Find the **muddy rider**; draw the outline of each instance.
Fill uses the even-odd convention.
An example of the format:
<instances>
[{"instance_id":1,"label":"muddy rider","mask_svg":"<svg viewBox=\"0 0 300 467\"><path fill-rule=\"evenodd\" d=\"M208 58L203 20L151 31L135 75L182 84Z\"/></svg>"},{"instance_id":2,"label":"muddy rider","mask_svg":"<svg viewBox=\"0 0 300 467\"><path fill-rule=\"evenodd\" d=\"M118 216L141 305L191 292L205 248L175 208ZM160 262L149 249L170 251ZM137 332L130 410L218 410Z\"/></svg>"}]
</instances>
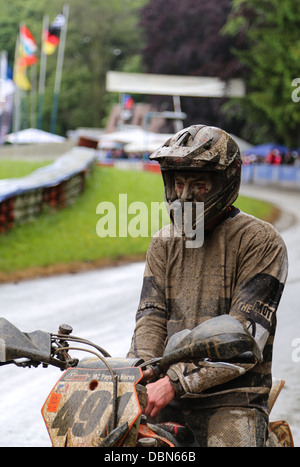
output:
<instances>
[{"instance_id":1,"label":"muddy rider","mask_svg":"<svg viewBox=\"0 0 300 467\"><path fill-rule=\"evenodd\" d=\"M263 355L263 361L247 367L243 376L229 369L207 367L190 363L180 363L172 365L164 378L155 380L151 370L146 371L148 401L145 411L147 416L163 421L172 421L182 424L188 423L201 446L264 446L266 442L268 422L268 398L272 381L271 373L272 349L276 325L276 312L283 290L287 273L287 255L285 246L279 234L273 226L244 213L232 205L239 194L241 171L240 151L235 141L224 131L218 128L201 125L194 125L177 133L152 155L150 159L159 161L164 182L166 203L170 206L173 202L181 203L183 211L186 201L204 203L204 241L201 247L186 248L187 235L173 235L176 227L174 222L164 228L152 239L148 250L141 297L136 317L136 326L128 356L148 359L161 356L170 337L175 333L184 329L193 329L201 323L217 316L228 314L243 324L256 341Z\"/></svg>"}]
</instances>

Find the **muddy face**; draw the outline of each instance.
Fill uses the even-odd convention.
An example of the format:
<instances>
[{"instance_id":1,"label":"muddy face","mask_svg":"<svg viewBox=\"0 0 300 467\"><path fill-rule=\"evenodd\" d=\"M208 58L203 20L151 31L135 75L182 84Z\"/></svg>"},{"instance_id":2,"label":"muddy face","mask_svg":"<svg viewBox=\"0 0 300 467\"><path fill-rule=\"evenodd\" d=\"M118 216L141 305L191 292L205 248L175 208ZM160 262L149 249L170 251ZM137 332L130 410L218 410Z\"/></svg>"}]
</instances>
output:
<instances>
[{"instance_id":1,"label":"muddy face","mask_svg":"<svg viewBox=\"0 0 300 467\"><path fill-rule=\"evenodd\" d=\"M186 173L180 172L175 175L174 184L175 182L175 191L178 199L185 201L190 201L203 202L206 196L212 189L213 184L212 181L212 175L208 172L202 172L197 174L188 172Z\"/></svg>"}]
</instances>

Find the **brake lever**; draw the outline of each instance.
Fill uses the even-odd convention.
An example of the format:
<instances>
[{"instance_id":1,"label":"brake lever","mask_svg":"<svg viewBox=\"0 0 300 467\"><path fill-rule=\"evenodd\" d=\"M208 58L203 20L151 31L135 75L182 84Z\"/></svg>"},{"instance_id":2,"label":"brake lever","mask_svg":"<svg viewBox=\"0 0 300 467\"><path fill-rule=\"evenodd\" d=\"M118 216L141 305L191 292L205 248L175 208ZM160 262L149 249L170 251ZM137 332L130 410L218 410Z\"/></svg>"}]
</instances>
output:
<instances>
[{"instance_id":1,"label":"brake lever","mask_svg":"<svg viewBox=\"0 0 300 467\"><path fill-rule=\"evenodd\" d=\"M207 359L202 360L198 361L198 366L204 366L214 368L230 369L238 372L240 375L245 373L246 371L244 368L232 363L225 362L211 361Z\"/></svg>"}]
</instances>

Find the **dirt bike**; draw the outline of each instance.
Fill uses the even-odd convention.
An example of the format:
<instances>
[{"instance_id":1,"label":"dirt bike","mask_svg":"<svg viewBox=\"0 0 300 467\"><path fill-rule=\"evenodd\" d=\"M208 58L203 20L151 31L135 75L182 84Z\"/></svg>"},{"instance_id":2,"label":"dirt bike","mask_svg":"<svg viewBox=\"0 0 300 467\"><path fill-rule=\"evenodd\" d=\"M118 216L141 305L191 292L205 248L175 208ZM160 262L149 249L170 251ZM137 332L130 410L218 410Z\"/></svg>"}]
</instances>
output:
<instances>
[{"instance_id":1,"label":"dirt bike","mask_svg":"<svg viewBox=\"0 0 300 467\"><path fill-rule=\"evenodd\" d=\"M14 364L20 367L32 367L52 365L64 371L47 398L42 408L42 413L53 447L151 447L198 447L190 427L172 423L154 424L148 423L143 413L147 398L146 389L142 383L144 369L150 366L158 377L164 376L171 365L177 362L199 362L217 367L228 366L243 371L236 363L242 359L262 359L261 353L254 340L242 325L227 315L208 320L191 331L184 330L171 337L162 357L145 362L139 359L115 358L111 357L106 350L85 339L73 335L71 325L61 325L58 332L54 334L38 330L30 333L22 332L16 327L4 318L0 318L0 365ZM292 434L288 425L285 421L269 423L271 446L293 446ZM272 388L269 400L269 412L285 382L279 381ZM91 357L86 357L81 360L70 356L70 351L82 351L91 353Z\"/></svg>"}]
</instances>

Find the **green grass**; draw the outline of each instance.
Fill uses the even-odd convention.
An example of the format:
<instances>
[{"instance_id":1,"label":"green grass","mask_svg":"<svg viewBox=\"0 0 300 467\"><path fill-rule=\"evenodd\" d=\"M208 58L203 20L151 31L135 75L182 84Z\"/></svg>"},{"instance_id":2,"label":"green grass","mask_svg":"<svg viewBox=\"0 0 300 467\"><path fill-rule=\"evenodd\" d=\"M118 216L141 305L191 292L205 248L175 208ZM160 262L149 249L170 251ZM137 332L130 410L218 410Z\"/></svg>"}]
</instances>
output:
<instances>
[{"instance_id":1,"label":"green grass","mask_svg":"<svg viewBox=\"0 0 300 467\"><path fill-rule=\"evenodd\" d=\"M30 161L16 160L12 161L7 159L0 159L0 179L16 178L23 177L31 173L38 168L49 164L52 161Z\"/></svg>"},{"instance_id":2,"label":"green grass","mask_svg":"<svg viewBox=\"0 0 300 467\"><path fill-rule=\"evenodd\" d=\"M121 228L125 231L131 227L138 232L140 224L133 226L140 216L144 221L148 219L148 237L133 237L128 235L122 238L118 234L119 225L118 212L119 194L127 194L127 206L136 201L142 202L149 207L151 202L155 201L160 203L164 199L162 178L158 175L146 172L124 171L111 168L103 168L97 166L87 180L86 189L73 206L51 213L44 213L37 219L29 223L19 226L0 236L0 272L5 274L27 269L33 267L40 267L77 262L93 262L103 258L115 260L122 257L140 255L146 253L151 237L151 221L150 207L147 214L139 211L127 215L127 220L129 224L121 222ZM101 215L96 213L97 205L103 201L113 203L117 214L116 237L110 237L100 238L97 234L96 229L97 223L102 222L107 211ZM273 209L268 203L240 197L237 204L240 209L262 218L268 217ZM20 165L12 163L8 173L15 173L13 165ZM0 173L4 173L2 165L0 160ZM16 167L16 172L19 173L20 167ZM24 163L23 171L28 163Z\"/></svg>"},{"instance_id":3,"label":"green grass","mask_svg":"<svg viewBox=\"0 0 300 467\"><path fill-rule=\"evenodd\" d=\"M243 196L239 196L238 200L234 203L236 207L247 213L264 220L271 221L273 216L274 210L274 206L267 202Z\"/></svg>"},{"instance_id":4,"label":"green grass","mask_svg":"<svg viewBox=\"0 0 300 467\"><path fill-rule=\"evenodd\" d=\"M102 168L96 167L87 183L84 193L78 198L74 205L54 213L44 214L33 222L15 228L0 237L0 272L9 272L34 266L47 266L59 263L69 263L75 261L92 261L102 258L109 258L116 259L125 255L137 255L143 253L147 248L151 238L111 237L100 238L96 232L96 224L102 216L96 213L96 206L103 201L112 203L118 207L119 193L128 194L127 205L135 201L140 201L148 205L153 199L159 201L163 199L163 188L161 179L156 174L120 171L109 168ZM130 215L128 220L134 216Z\"/></svg>"}]
</instances>

